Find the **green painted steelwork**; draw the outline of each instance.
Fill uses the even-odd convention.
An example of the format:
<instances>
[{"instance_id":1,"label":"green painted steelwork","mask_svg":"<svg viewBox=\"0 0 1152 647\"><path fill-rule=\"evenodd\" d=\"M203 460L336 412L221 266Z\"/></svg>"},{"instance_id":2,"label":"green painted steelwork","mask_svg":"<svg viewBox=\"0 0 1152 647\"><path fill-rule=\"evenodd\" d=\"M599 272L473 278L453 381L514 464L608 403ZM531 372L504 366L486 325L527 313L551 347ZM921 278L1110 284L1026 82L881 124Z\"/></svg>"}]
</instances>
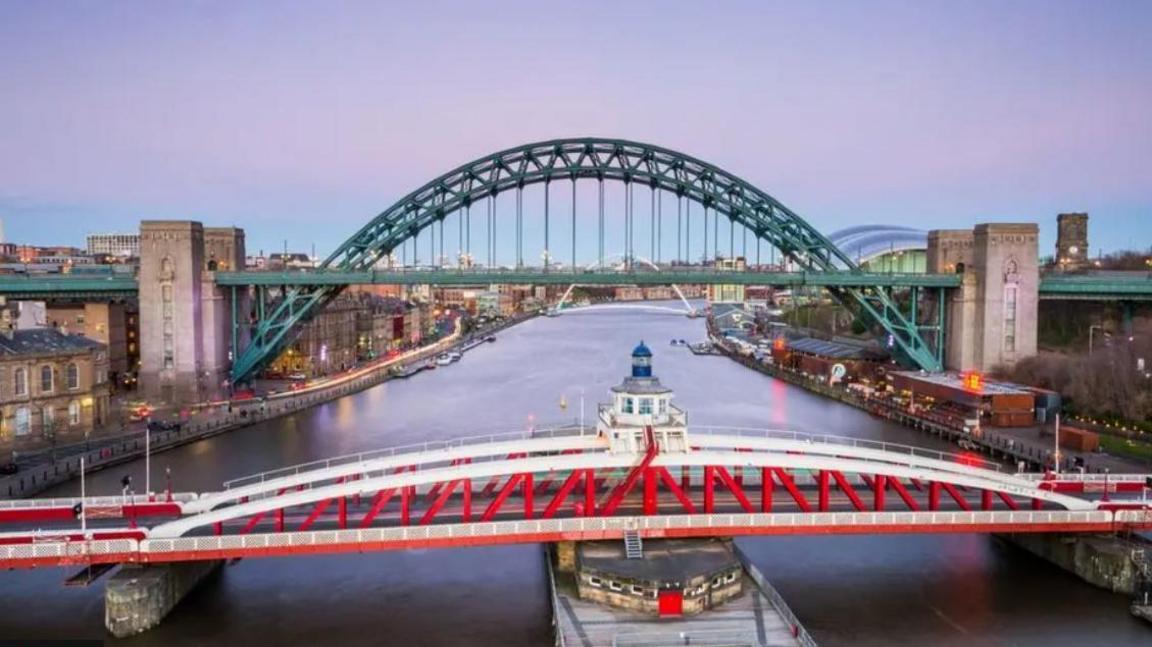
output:
<instances>
[{"instance_id":1,"label":"green painted steelwork","mask_svg":"<svg viewBox=\"0 0 1152 647\"><path fill-rule=\"evenodd\" d=\"M449 214L506 191L519 191L527 185L565 179L611 180L625 183L628 196L633 183L668 192L705 206L705 220L710 210L751 231L807 271L856 270L851 258L795 213L763 191L722 169L684 154L651 145L615 139L582 138L547 141L509 149L473 161L431 181L398 201L351 237L323 262L321 268L362 272L426 228L442 222ZM310 318L344 289L338 285L295 285L254 329L252 340L233 364L233 383L245 382L276 357L296 333L297 324ZM882 326L900 352L922 369L940 370L937 355L920 334L917 323L909 319L886 290L830 286L829 293L844 305L856 304Z\"/></svg>"},{"instance_id":2,"label":"green painted steelwork","mask_svg":"<svg viewBox=\"0 0 1152 647\"><path fill-rule=\"evenodd\" d=\"M1096 274L1046 274L1041 278L1040 289L1040 298L1047 300L1129 301L1152 301L1152 273L1144 272L1116 272Z\"/></svg>"},{"instance_id":3,"label":"green painted steelwork","mask_svg":"<svg viewBox=\"0 0 1152 647\"><path fill-rule=\"evenodd\" d=\"M44 300L87 299L104 300L136 297L138 290L137 279L133 276L89 276L74 274L38 275L0 274L0 296L16 300Z\"/></svg>"},{"instance_id":4,"label":"green painted steelwork","mask_svg":"<svg viewBox=\"0 0 1152 647\"><path fill-rule=\"evenodd\" d=\"M396 285L478 285L501 284L564 285L576 283L583 285L633 285L712 284L765 285L781 287L808 286L841 288L846 287L919 287L954 288L960 286L960 276L955 274L898 274L847 272L740 272L717 270L612 271L592 270L577 272L546 272L541 269L522 268L517 270L432 270L422 271L374 270L355 272L328 270L277 272L217 272L216 281L220 286L339 286L381 284Z\"/></svg>"}]
</instances>

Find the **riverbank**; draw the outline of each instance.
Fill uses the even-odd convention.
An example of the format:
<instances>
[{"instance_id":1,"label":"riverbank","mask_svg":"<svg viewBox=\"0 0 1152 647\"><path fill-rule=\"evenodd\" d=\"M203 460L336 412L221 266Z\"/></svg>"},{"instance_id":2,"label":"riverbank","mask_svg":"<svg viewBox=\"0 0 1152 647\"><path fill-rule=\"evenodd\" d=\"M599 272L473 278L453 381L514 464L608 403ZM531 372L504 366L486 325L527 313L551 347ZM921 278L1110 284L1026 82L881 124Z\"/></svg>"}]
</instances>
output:
<instances>
[{"instance_id":1,"label":"riverbank","mask_svg":"<svg viewBox=\"0 0 1152 647\"><path fill-rule=\"evenodd\" d=\"M986 429L976 435L941 418L937 419L929 414L914 413L886 399L859 394L846 388L828 384L822 379L785 369L767 361L743 353L733 345L725 343L723 338L713 335L713 345L719 353L753 370L904 426L937 436L945 440L972 448L999 460L1015 464L1023 463L1028 470L1041 471L1052 467L1052 440L1041 439L1039 432L1030 433L1007 429ZM1061 449L1063 471L1074 471L1076 458L1083 460L1086 472L1101 473L1142 473L1148 471L1148 467L1137 462L1117 456L1077 452Z\"/></svg>"},{"instance_id":2,"label":"riverbank","mask_svg":"<svg viewBox=\"0 0 1152 647\"><path fill-rule=\"evenodd\" d=\"M86 474L144 457L146 451L153 455L204 439L289 415L372 387L402 376L394 374L392 369L407 366L419 366L441 353L453 350L467 352L489 336L536 316L526 315L506 320L498 325L474 331L465 337L459 329L449 336L430 345L382 362L358 369L318 385L299 390L246 400L217 402L196 406L194 418L182 424L178 429L149 432L145 430L102 439L83 446L57 448L57 452L65 455L0 479L0 499L25 498L79 476L82 457ZM155 479L152 484L163 484L163 480Z\"/></svg>"}]
</instances>

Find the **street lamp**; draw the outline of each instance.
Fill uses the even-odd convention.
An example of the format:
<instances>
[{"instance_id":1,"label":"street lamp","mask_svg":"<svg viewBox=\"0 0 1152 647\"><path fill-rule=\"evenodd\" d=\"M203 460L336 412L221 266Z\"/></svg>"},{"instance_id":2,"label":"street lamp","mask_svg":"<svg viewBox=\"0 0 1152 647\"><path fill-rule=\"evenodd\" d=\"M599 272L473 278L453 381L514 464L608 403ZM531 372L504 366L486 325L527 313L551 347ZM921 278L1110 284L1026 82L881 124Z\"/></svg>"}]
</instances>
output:
<instances>
[{"instance_id":1,"label":"street lamp","mask_svg":"<svg viewBox=\"0 0 1152 647\"><path fill-rule=\"evenodd\" d=\"M1093 351L1094 330L1099 329L1103 334L1104 330L1102 325L1096 325L1094 324L1089 326L1089 342L1088 353L1091 357Z\"/></svg>"}]
</instances>

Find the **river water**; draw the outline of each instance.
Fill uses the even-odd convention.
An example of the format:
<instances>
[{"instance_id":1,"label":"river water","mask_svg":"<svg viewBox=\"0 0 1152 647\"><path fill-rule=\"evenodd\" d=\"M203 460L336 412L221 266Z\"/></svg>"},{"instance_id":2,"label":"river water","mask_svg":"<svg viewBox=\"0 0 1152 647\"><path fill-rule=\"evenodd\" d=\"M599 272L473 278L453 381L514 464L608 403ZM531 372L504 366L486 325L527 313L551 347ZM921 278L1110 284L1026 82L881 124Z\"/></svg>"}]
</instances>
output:
<instances>
[{"instance_id":1,"label":"river water","mask_svg":"<svg viewBox=\"0 0 1152 647\"><path fill-rule=\"evenodd\" d=\"M175 490L216 490L223 480L291 464L385 446L522 428L528 422L575 420L583 388L590 419L596 403L628 371L630 349L643 338L653 347L655 372L675 392L691 423L785 428L939 447L935 439L812 395L749 370L722 357L698 357L667 344L671 338L699 341L705 333L702 320L634 311L591 311L533 320L503 332L497 343L480 346L455 365L386 384L295 415L199 442L153 457L154 489L162 489L164 468L170 466ZM760 538L739 540L822 645L1150 645L1152 629L1127 614L1127 599L1094 588L1025 553L982 535ZM519 647L552 645L550 614L542 553L538 546L505 547L249 560L233 565L195 591L156 629L133 639L106 642L129 645L504 645ZM103 586L63 589L64 570L0 572L0 641L39 638L103 639ZM143 460L96 474L88 479L89 494L114 494L123 473L143 484ZM44 496L76 494L78 483L67 483Z\"/></svg>"}]
</instances>

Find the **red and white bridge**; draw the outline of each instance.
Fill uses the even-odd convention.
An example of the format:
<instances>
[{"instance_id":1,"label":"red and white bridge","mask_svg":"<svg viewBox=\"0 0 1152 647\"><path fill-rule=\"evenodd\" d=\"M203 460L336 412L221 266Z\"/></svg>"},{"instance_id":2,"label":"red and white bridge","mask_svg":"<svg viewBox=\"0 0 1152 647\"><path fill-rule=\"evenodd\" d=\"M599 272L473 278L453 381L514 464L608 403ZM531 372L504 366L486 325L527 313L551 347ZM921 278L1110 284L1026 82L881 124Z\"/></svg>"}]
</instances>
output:
<instances>
[{"instance_id":1,"label":"red and white bridge","mask_svg":"<svg viewBox=\"0 0 1152 647\"><path fill-rule=\"evenodd\" d=\"M842 437L735 428L693 429L689 447L664 452L649 427L635 451L624 451L601 433L573 428L473 438L358 454L286 468L225 483L219 492L77 499L33 499L0 502L0 567L11 568L178 561L620 538L629 530L648 538L758 535L997 532L1122 532L1152 528L1152 506L1142 503L1146 475L1049 475L1008 473L980 457Z\"/></svg>"}]
</instances>

